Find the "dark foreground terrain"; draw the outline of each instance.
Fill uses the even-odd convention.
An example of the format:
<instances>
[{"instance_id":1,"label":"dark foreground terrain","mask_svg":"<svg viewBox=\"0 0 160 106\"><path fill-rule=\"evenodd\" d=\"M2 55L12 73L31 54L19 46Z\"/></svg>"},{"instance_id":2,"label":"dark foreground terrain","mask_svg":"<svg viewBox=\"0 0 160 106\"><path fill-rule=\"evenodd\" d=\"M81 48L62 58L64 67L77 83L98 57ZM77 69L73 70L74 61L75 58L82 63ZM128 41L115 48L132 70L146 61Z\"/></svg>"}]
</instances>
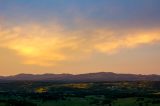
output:
<instances>
[{"instance_id":1,"label":"dark foreground terrain","mask_svg":"<svg viewBox=\"0 0 160 106\"><path fill-rule=\"evenodd\" d=\"M119 81L113 82L100 82L88 83L90 82L84 83L86 82L80 83L59 83L51 82L25 81L5 81L0 83L0 106L160 106L160 82L158 81L123 81L117 82Z\"/></svg>"}]
</instances>

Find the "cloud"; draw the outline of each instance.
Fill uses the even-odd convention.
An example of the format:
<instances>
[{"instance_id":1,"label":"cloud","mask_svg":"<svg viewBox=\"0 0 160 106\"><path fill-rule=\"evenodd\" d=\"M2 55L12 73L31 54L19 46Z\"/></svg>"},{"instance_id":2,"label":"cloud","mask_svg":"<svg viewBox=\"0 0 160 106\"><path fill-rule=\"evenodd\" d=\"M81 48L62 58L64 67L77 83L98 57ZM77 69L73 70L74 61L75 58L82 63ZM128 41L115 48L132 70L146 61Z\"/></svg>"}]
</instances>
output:
<instances>
[{"instance_id":1,"label":"cloud","mask_svg":"<svg viewBox=\"0 0 160 106\"><path fill-rule=\"evenodd\" d=\"M160 41L160 30L158 29L154 29L150 30L144 29L138 30L138 31L134 29L131 30L127 29L118 29L100 28L102 27L94 28L81 28L74 30L66 29L65 26L55 23L57 24L53 23L51 25L33 24L27 24L16 26L9 26L1 25L0 30L0 47L6 48L12 50L14 50L14 53L22 58L22 63L25 64L44 66L53 66L58 65L62 62L72 61L76 61L80 59L87 58L85 57L91 56L92 53L96 52L106 54L110 54L117 53L122 49L134 48L145 44L152 44Z\"/></svg>"},{"instance_id":2,"label":"cloud","mask_svg":"<svg viewBox=\"0 0 160 106\"><path fill-rule=\"evenodd\" d=\"M21 26L11 28L3 29L1 31L0 35L1 39L0 41L1 45L0 46L5 47L9 49L11 49L15 51L17 55L22 56L24 60L23 63L28 64L46 65L50 65L50 62L54 63L52 65L56 64L56 62L61 61L63 61L67 59L67 57L64 53L63 55L63 49L69 48L71 49L75 47L76 46L76 42L74 42L74 38L70 37L62 37L62 35L64 35L63 31L61 31L61 29L55 26L54 26L47 28L43 26L33 25Z\"/></svg>"},{"instance_id":3,"label":"cloud","mask_svg":"<svg viewBox=\"0 0 160 106\"><path fill-rule=\"evenodd\" d=\"M115 33L113 33L112 37L109 41L107 38L98 43L96 43L94 47L100 52L107 53L113 53L117 52L121 49L126 48L133 48L137 47L141 45L150 44L152 44L156 42L160 41L160 31L158 30L152 30L146 31L148 30L136 31L132 31L128 30L130 31L123 31L123 35L124 36L118 37L114 35L118 35L120 36L121 32L122 34L121 30L119 33L119 31L115 31Z\"/></svg>"}]
</instances>

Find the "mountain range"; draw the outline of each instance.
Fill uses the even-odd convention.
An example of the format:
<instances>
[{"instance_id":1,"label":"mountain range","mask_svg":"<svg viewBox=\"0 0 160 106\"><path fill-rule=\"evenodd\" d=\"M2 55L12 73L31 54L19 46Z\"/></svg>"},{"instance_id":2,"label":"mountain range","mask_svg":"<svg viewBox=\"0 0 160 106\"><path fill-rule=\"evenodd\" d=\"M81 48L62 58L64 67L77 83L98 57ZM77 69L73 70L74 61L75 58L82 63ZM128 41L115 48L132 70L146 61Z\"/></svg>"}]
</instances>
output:
<instances>
[{"instance_id":1,"label":"mountain range","mask_svg":"<svg viewBox=\"0 0 160 106\"><path fill-rule=\"evenodd\" d=\"M109 72L99 72L97 73L78 74L76 75L70 74L21 74L10 76L0 76L0 81L45 81L62 82L97 82L114 81L160 81L160 75L153 75L155 74L149 75L144 75L138 74L140 75L134 74L120 74Z\"/></svg>"}]
</instances>

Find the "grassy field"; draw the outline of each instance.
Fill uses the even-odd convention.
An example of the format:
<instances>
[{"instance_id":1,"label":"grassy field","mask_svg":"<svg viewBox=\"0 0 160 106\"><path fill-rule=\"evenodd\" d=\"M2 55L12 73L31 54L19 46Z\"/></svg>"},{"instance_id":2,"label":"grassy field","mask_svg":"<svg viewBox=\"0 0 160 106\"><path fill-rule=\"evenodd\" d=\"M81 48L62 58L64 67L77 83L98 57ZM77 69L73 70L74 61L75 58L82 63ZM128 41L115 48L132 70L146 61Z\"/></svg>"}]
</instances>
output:
<instances>
[{"instance_id":1,"label":"grassy field","mask_svg":"<svg viewBox=\"0 0 160 106\"><path fill-rule=\"evenodd\" d=\"M114 101L110 104L109 103L107 104L108 103L104 104L91 104L92 100L90 99L74 98L72 98L68 100L59 101L55 102L57 101L40 102L37 103L38 106L160 106L160 103L151 103L155 100L147 98L143 99L145 100L137 101L137 98L124 98L118 99Z\"/></svg>"},{"instance_id":2,"label":"grassy field","mask_svg":"<svg viewBox=\"0 0 160 106\"><path fill-rule=\"evenodd\" d=\"M65 84L67 83L62 83L42 82L23 82L1 83L0 86L0 106L160 106L160 82L147 82L142 81L140 82L113 82L91 83L73 83ZM10 86L12 83L12 87Z\"/></svg>"},{"instance_id":3,"label":"grassy field","mask_svg":"<svg viewBox=\"0 0 160 106\"><path fill-rule=\"evenodd\" d=\"M34 100L27 100L29 101L35 104L35 105L32 106L36 106L160 106L160 99L146 98L119 98L115 100L109 101L109 99L107 99L107 100L101 97L100 98L92 96L93 97L77 98L78 97L72 98L66 98L66 100L60 100L56 101L52 100L50 101ZM9 105L6 103L0 103L0 106L21 106L19 105ZM26 106L28 105L24 105L22 106ZM33 105L29 105L31 106Z\"/></svg>"}]
</instances>

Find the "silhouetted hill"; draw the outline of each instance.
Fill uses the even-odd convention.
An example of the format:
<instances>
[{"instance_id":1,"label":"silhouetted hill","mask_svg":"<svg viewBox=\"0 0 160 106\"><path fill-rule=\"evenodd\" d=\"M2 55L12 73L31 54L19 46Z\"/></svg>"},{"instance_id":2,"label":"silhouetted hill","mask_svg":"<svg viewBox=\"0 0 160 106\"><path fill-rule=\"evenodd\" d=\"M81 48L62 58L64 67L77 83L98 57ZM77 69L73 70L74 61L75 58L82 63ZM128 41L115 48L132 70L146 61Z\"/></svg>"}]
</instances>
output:
<instances>
[{"instance_id":1,"label":"silhouetted hill","mask_svg":"<svg viewBox=\"0 0 160 106\"><path fill-rule=\"evenodd\" d=\"M13 76L6 76L8 77L1 76L0 78L1 82L2 80L5 81L27 81L25 80L32 81L51 81L58 82L56 81L61 82L95 82L112 81L140 81L144 80L151 81L160 81L160 75L144 75L128 74L118 74L110 72L100 72L98 73L94 73L80 74L76 75L68 74L43 74L39 75L38 73L38 75L32 74L20 74Z\"/></svg>"}]
</instances>

